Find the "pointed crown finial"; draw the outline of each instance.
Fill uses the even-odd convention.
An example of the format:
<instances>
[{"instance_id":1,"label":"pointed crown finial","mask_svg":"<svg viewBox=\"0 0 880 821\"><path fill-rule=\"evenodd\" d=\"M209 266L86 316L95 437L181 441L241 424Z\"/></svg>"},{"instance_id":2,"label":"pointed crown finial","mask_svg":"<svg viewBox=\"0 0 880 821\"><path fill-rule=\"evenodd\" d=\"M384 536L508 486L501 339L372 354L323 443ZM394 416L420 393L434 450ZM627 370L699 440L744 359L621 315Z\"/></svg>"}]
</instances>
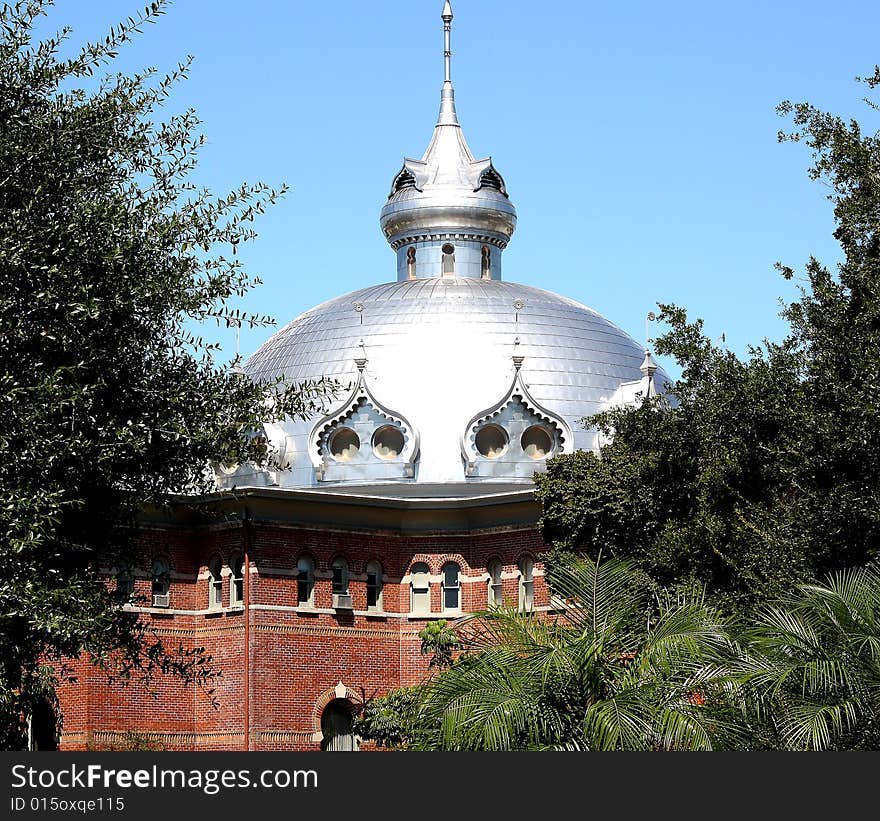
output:
<instances>
[{"instance_id":1,"label":"pointed crown finial","mask_svg":"<svg viewBox=\"0 0 880 821\"><path fill-rule=\"evenodd\" d=\"M504 249L515 229L516 213L507 193L504 181L489 157L477 160L469 148L457 116L454 89L451 79L451 32L453 16L451 2L444 0L443 11L445 78L441 90L439 115L429 144L421 159L405 158L402 167L393 178L389 194L380 214L380 223L385 237L399 255L399 267L409 278L412 267L409 255L416 245L426 241L415 237L455 231L468 254L473 252L476 269L482 276L482 258L489 247L487 241L498 249L489 252L489 278L500 279L500 251Z\"/></svg>"}]
</instances>

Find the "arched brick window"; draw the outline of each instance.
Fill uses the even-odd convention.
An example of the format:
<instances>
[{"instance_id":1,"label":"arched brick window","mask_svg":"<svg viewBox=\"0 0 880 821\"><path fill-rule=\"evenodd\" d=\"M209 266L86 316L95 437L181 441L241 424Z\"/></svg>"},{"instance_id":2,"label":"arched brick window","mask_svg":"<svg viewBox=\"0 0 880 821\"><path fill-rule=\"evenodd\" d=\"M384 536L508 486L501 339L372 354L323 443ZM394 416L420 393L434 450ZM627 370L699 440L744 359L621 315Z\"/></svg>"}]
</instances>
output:
<instances>
[{"instance_id":1,"label":"arched brick window","mask_svg":"<svg viewBox=\"0 0 880 821\"><path fill-rule=\"evenodd\" d=\"M152 568L152 607L169 607L170 603L170 566L168 560L162 557L159 557L154 560Z\"/></svg>"},{"instance_id":2,"label":"arched brick window","mask_svg":"<svg viewBox=\"0 0 880 821\"><path fill-rule=\"evenodd\" d=\"M484 279L491 279L491 252L489 246L483 246L481 250L481 277Z\"/></svg>"},{"instance_id":3,"label":"arched brick window","mask_svg":"<svg viewBox=\"0 0 880 821\"><path fill-rule=\"evenodd\" d=\"M383 570L381 564L377 561L373 560L368 563L366 567L366 601L368 610L383 611Z\"/></svg>"},{"instance_id":4,"label":"arched brick window","mask_svg":"<svg viewBox=\"0 0 880 821\"><path fill-rule=\"evenodd\" d=\"M459 610L461 606L460 567L455 563L451 562L444 565L442 572L442 598L444 610Z\"/></svg>"},{"instance_id":5,"label":"arched brick window","mask_svg":"<svg viewBox=\"0 0 880 821\"><path fill-rule=\"evenodd\" d=\"M230 559L230 568L231 572L230 581L230 607L238 607L243 606L244 600L244 557L240 554L234 554Z\"/></svg>"},{"instance_id":6,"label":"arched brick window","mask_svg":"<svg viewBox=\"0 0 880 821\"><path fill-rule=\"evenodd\" d=\"M519 582L519 609L528 612L534 610L534 582L533 578L534 562L530 556L525 556L520 559L519 566L520 575Z\"/></svg>"},{"instance_id":7,"label":"arched brick window","mask_svg":"<svg viewBox=\"0 0 880 821\"><path fill-rule=\"evenodd\" d=\"M447 243L442 246L442 258L441 271L443 275L453 276L455 273L455 247L451 244Z\"/></svg>"},{"instance_id":8,"label":"arched brick window","mask_svg":"<svg viewBox=\"0 0 880 821\"><path fill-rule=\"evenodd\" d=\"M428 565L422 562L413 565L411 571L411 604L410 608L412 613L419 614L426 614L431 612L430 591L430 571Z\"/></svg>"},{"instance_id":9,"label":"arched brick window","mask_svg":"<svg viewBox=\"0 0 880 821\"><path fill-rule=\"evenodd\" d=\"M222 607L222 560L219 556L215 556L210 560L209 567L209 609L217 609Z\"/></svg>"},{"instance_id":10,"label":"arched brick window","mask_svg":"<svg viewBox=\"0 0 880 821\"><path fill-rule=\"evenodd\" d=\"M314 574L315 566L314 561L310 556L304 555L299 558L297 564L297 602L300 607L310 607L314 605Z\"/></svg>"},{"instance_id":11,"label":"arched brick window","mask_svg":"<svg viewBox=\"0 0 880 821\"><path fill-rule=\"evenodd\" d=\"M487 599L489 607L499 607L503 605L502 571L503 567L501 561L497 559L494 559L489 562L487 567L488 575L488 588Z\"/></svg>"}]
</instances>

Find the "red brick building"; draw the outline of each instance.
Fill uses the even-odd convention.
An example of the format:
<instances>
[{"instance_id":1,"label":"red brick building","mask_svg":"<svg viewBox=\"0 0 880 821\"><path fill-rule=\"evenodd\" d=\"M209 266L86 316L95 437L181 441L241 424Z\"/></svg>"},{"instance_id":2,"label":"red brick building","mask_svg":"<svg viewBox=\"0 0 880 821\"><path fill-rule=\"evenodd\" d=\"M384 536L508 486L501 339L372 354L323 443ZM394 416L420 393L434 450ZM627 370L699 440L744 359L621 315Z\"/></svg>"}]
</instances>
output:
<instances>
[{"instance_id":1,"label":"red brick building","mask_svg":"<svg viewBox=\"0 0 880 821\"><path fill-rule=\"evenodd\" d=\"M246 493L238 502L225 504L230 520L204 524L181 520L152 525L144 532L144 556L166 560L170 566L167 606L143 608L161 636L171 643L205 647L223 673L214 694L216 705L195 685L185 686L170 677L158 677L152 693L139 684L108 686L105 675L84 662L79 665L77 682L64 686L60 693L64 713L62 749L121 745L133 730L161 747L172 749L320 749L325 711L341 699L352 705L393 688L418 682L428 669L417 634L427 620L487 607L490 596L541 607L548 604L540 567L533 562L543 546L533 527L536 510L528 492L513 492L502 502L481 499L422 501L397 499L315 500L304 494L261 490ZM150 603L163 595L148 572L138 571L134 588ZM489 581L486 568L500 564L501 574ZM332 590L337 589L347 589L350 600ZM458 570L452 587L451 567ZM310 562L310 579L302 572ZM211 571L220 562L219 578Z\"/></svg>"},{"instance_id":2,"label":"red brick building","mask_svg":"<svg viewBox=\"0 0 880 821\"><path fill-rule=\"evenodd\" d=\"M161 678L151 693L138 684L121 688L84 662L60 693L63 714L62 749L118 745L133 731L168 749L279 749L355 748L348 717L361 700L419 681L428 671L417 634L429 619L448 619L501 602L540 612L550 607L542 570L533 477L554 455L597 446L597 432L579 424L585 416L655 391L655 364L632 338L591 309L548 291L501 280L502 255L517 225L504 180L490 159L474 159L457 118L451 75L451 7L444 6L445 73L438 121L423 158L403 160L381 212L380 225L397 259L396 280L339 297L301 315L269 339L243 366L247 377L262 382L281 376L293 382L330 376L347 386L317 418L265 425L273 462L265 470L242 464L217 468L217 493L210 498L186 500L173 515L144 517L141 560L131 579L141 601L134 608L173 644L204 648L223 672L213 700L196 686Z\"/></svg>"}]
</instances>

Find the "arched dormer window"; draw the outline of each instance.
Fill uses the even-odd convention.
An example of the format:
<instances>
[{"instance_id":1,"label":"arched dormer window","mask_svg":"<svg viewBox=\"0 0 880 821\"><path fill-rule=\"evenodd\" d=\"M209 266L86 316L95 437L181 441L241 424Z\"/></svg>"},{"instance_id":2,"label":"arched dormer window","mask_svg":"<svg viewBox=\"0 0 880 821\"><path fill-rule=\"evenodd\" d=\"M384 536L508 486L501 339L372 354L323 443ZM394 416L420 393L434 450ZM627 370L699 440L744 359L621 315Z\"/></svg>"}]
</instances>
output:
<instances>
[{"instance_id":1,"label":"arched dormer window","mask_svg":"<svg viewBox=\"0 0 880 821\"><path fill-rule=\"evenodd\" d=\"M453 276L455 273L455 248L453 244L448 243L443 245L441 249L442 253L442 258L441 273L444 275L448 275Z\"/></svg>"},{"instance_id":2,"label":"arched dormer window","mask_svg":"<svg viewBox=\"0 0 880 821\"><path fill-rule=\"evenodd\" d=\"M302 556L298 559L297 566L297 602L299 607L312 607L314 604L314 572L315 568L314 561L310 556Z\"/></svg>"},{"instance_id":3,"label":"arched dormer window","mask_svg":"<svg viewBox=\"0 0 880 821\"><path fill-rule=\"evenodd\" d=\"M218 556L212 558L209 564L209 609L218 609L222 607L222 559Z\"/></svg>"},{"instance_id":4,"label":"arched dormer window","mask_svg":"<svg viewBox=\"0 0 880 821\"><path fill-rule=\"evenodd\" d=\"M531 612L534 608L534 581L533 577L534 569L534 563L531 557L525 556L520 559L519 566L520 575L519 582L519 610L526 612Z\"/></svg>"},{"instance_id":5,"label":"arched dormer window","mask_svg":"<svg viewBox=\"0 0 880 821\"><path fill-rule=\"evenodd\" d=\"M407 275L408 279L416 279L416 249L414 246L410 246L407 250Z\"/></svg>"},{"instance_id":6,"label":"arched dormer window","mask_svg":"<svg viewBox=\"0 0 880 821\"><path fill-rule=\"evenodd\" d=\"M479 182L479 187L491 188L497 190L502 193L506 194L503 181L497 171L490 167L481 176Z\"/></svg>"},{"instance_id":7,"label":"arched dormer window","mask_svg":"<svg viewBox=\"0 0 880 821\"><path fill-rule=\"evenodd\" d=\"M428 565L422 562L413 565L411 570L410 599L410 609L413 614L427 614L431 612L430 591L430 571Z\"/></svg>"},{"instance_id":8,"label":"arched dormer window","mask_svg":"<svg viewBox=\"0 0 880 821\"><path fill-rule=\"evenodd\" d=\"M415 188L415 178L413 175L408 169L404 168L397 176L394 181L392 187L392 192L391 197L395 193L406 188Z\"/></svg>"},{"instance_id":9,"label":"arched dormer window","mask_svg":"<svg viewBox=\"0 0 880 821\"><path fill-rule=\"evenodd\" d=\"M167 559L160 557L154 560L152 568L152 607L169 607L170 599L170 566Z\"/></svg>"},{"instance_id":10,"label":"arched dormer window","mask_svg":"<svg viewBox=\"0 0 880 821\"><path fill-rule=\"evenodd\" d=\"M367 611L382 611L383 607L383 572L381 564L377 561L373 560L368 563L366 567L366 595Z\"/></svg>"},{"instance_id":11,"label":"arched dormer window","mask_svg":"<svg viewBox=\"0 0 880 821\"><path fill-rule=\"evenodd\" d=\"M442 597L444 610L459 610L461 606L460 567L456 564L451 562L444 565L442 573Z\"/></svg>"},{"instance_id":12,"label":"arched dormer window","mask_svg":"<svg viewBox=\"0 0 880 821\"><path fill-rule=\"evenodd\" d=\"M487 600L490 608L503 606L502 565L499 559L494 559L489 562L487 567L488 575L488 589Z\"/></svg>"},{"instance_id":13,"label":"arched dormer window","mask_svg":"<svg viewBox=\"0 0 880 821\"><path fill-rule=\"evenodd\" d=\"M481 250L481 279L491 279L491 251L489 247L484 245Z\"/></svg>"},{"instance_id":14,"label":"arched dormer window","mask_svg":"<svg viewBox=\"0 0 880 821\"><path fill-rule=\"evenodd\" d=\"M244 559L241 554L237 554L231 557L230 562L231 577L230 578L230 607L239 607L243 606L244 600Z\"/></svg>"}]
</instances>

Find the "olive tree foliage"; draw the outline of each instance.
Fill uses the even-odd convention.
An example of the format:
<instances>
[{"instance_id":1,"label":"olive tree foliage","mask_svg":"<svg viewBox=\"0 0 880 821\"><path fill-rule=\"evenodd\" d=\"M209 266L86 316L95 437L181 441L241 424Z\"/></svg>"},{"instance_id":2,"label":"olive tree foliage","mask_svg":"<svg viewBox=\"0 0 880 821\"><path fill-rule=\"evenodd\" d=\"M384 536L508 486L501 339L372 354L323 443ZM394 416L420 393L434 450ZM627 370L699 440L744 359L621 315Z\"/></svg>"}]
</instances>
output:
<instances>
[{"instance_id":1,"label":"olive tree foliage","mask_svg":"<svg viewBox=\"0 0 880 821\"><path fill-rule=\"evenodd\" d=\"M780 141L803 142L812 150L811 177L827 186L843 261L831 269L813 257L807 261L799 297L782 309L790 329L782 342L754 346L744 359L715 345L680 306L660 305L668 330L656 340L656 352L677 359L682 377L668 387L675 401L649 400L634 408L612 410L586 420L614 438L598 455L581 452L551 460L547 474L536 478L542 508L541 533L559 551L629 557L663 585L698 580L726 607L745 614L756 604L786 593L792 585L874 559L880 547L880 404L877 400L877 367L880 360L880 136L863 134L861 125L802 103L782 102L777 111L792 122L792 130L778 134ZM870 96L880 84L880 68L863 80ZM792 267L776 265L786 279L796 277ZM869 116L876 117L877 103L868 97Z\"/></svg>"},{"instance_id":2,"label":"olive tree foliage","mask_svg":"<svg viewBox=\"0 0 880 821\"><path fill-rule=\"evenodd\" d=\"M266 445L252 433L266 419L303 416L324 402L326 383L256 385L219 360L217 345L199 334L215 326L268 325L270 318L242 313L230 304L257 283L236 257L236 247L254 237L251 221L285 191L256 183L217 197L188 181L203 141L194 111L160 118L173 86L188 75L188 60L164 77L151 68L131 76L107 71L119 49L165 12L160 0L110 30L106 39L74 49L67 29L40 41L33 32L52 0L25 0L0 7L0 483L0 747L19 747L30 706L62 671L60 660L86 654L124 677L162 670L209 682L213 667L202 651L167 647L116 604L100 570L137 563L132 526L143 506L163 506L177 494L211 489L210 463L265 462Z\"/></svg>"}]
</instances>

